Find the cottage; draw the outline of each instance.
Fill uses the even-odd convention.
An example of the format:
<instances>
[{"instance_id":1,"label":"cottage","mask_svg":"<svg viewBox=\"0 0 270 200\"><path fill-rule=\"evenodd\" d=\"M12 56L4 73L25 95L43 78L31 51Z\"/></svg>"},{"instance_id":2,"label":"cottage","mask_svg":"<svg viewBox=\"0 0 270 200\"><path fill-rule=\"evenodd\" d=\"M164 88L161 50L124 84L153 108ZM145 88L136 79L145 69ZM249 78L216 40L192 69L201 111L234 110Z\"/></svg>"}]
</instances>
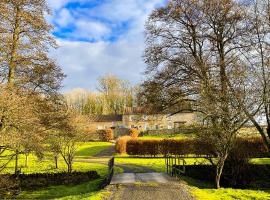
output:
<instances>
[{"instance_id":1,"label":"cottage","mask_svg":"<svg viewBox=\"0 0 270 200\"><path fill-rule=\"evenodd\" d=\"M197 117L196 113L192 112L183 112L175 114L167 113L156 113L148 114L144 113L142 109L134 108L129 108L125 110L124 115L100 115L90 116L89 119L90 125L93 130L97 130L111 128L137 128L142 131L149 130L175 129L180 127L182 125L189 125L194 123L197 121Z\"/></svg>"}]
</instances>

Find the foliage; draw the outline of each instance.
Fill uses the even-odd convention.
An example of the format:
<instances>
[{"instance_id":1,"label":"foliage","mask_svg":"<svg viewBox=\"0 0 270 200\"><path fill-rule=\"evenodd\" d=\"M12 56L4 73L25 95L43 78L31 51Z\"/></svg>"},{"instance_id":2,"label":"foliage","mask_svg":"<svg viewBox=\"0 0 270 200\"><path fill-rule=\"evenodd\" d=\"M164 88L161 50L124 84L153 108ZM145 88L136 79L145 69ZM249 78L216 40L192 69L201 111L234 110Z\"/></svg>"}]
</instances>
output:
<instances>
[{"instance_id":1,"label":"foliage","mask_svg":"<svg viewBox=\"0 0 270 200\"><path fill-rule=\"evenodd\" d=\"M140 130L136 129L133 128L129 130L129 133L130 137L134 138L132 139L137 139L139 135L139 131Z\"/></svg>"},{"instance_id":2,"label":"foliage","mask_svg":"<svg viewBox=\"0 0 270 200\"><path fill-rule=\"evenodd\" d=\"M96 115L121 114L123 114L125 107L133 107L136 99L135 96L136 92L136 88L131 86L129 82L125 80L122 80L115 76L111 75L106 75L98 79L98 87L97 85L98 92L92 92L85 90L80 89L76 89L70 92L64 94L67 102L70 108L75 109L79 114L83 114L87 115L91 114Z\"/></svg>"},{"instance_id":3,"label":"foliage","mask_svg":"<svg viewBox=\"0 0 270 200\"><path fill-rule=\"evenodd\" d=\"M114 137L112 129L108 129L104 130L100 130L98 131L99 135L101 141L106 142L108 142L114 139Z\"/></svg>"},{"instance_id":4,"label":"foliage","mask_svg":"<svg viewBox=\"0 0 270 200\"><path fill-rule=\"evenodd\" d=\"M118 139L116 142L115 149L116 147L116 152L121 154L126 153L126 150L127 142L132 139L130 136L123 136L119 138Z\"/></svg>"},{"instance_id":5,"label":"foliage","mask_svg":"<svg viewBox=\"0 0 270 200\"><path fill-rule=\"evenodd\" d=\"M11 85L15 85L21 88L27 88L33 91L48 94L55 94L61 86L61 82L64 77L60 67L48 55L49 50L56 47L56 43L54 39L51 35L52 26L48 24L45 15L49 14L49 10L45 1L27 0L20 0L14 1L4 0L0 2L0 16L1 20L0 27L0 61L1 71L0 75L1 83L5 83L7 82Z\"/></svg>"}]
</instances>

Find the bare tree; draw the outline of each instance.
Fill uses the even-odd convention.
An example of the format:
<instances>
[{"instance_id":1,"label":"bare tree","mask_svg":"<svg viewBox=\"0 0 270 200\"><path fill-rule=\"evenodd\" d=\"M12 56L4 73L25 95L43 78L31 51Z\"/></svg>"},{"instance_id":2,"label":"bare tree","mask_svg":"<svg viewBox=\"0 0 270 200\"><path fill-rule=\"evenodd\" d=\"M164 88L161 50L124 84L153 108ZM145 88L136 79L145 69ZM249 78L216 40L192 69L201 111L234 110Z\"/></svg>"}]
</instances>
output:
<instances>
[{"instance_id":1,"label":"bare tree","mask_svg":"<svg viewBox=\"0 0 270 200\"><path fill-rule=\"evenodd\" d=\"M242 70L242 58L241 49L249 45L243 38L250 33L250 27L246 15L246 5L239 2L229 0L223 1L204 1L172 0L165 7L155 10L149 18L146 25L147 35L146 41L147 47L145 53L145 60L148 65L147 72L155 86L154 91L161 87L159 95L155 94L150 91L146 98L152 95L156 96L164 101L161 106L169 107L184 102L189 102L188 105L192 105L192 109L203 114L205 127L199 137L208 141L215 146L217 159L216 168L216 187L220 188L220 179L223 169L224 164L232 147L237 132L247 121L243 111L239 107L234 93L229 89L232 85L242 99L246 99L246 92L242 87L238 87L237 79L245 79L239 71Z\"/></svg>"},{"instance_id":2,"label":"bare tree","mask_svg":"<svg viewBox=\"0 0 270 200\"><path fill-rule=\"evenodd\" d=\"M26 88L30 88L35 91L48 93L55 92L60 88L61 81L64 76L60 69L53 60L48 57L48 52L50 48L57 47L54 40L50 33L52 26L48 24L45 18L45 14L50 13L45 0L2 0L0 3L0 19L1 17L0 26L0 56L1 82L4 83L8 82L10 85L14 85Z\"/></svg>"}]
</instances>

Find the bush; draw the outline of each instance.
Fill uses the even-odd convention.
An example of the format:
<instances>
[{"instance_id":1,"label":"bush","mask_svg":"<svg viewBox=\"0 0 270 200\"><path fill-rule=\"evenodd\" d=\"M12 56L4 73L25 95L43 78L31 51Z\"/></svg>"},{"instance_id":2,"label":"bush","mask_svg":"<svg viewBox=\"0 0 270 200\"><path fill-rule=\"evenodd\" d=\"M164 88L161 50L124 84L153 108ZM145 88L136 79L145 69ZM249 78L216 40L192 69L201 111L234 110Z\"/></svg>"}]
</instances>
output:
<instances>
[{"instance_id":1,"label":"bush","mask_svg":"<svg viewBox=\"0 0 270 200\"><path fill-rule=\"evenodd\" d=\"M20 190L20 186L18 179L15 177L11 175L0 175L0 198L6 199L5 198L3 198L7 196L10 195L18 194Z\"/></svg>"},{"instance_id":2,"label":"bush","mask_svg":"<svg viewBox=\"0 0 270 200\"><path fill-rule=\"evenodd\" d=\"M139 133L138 129L131 128L133 129L129 129L129 134L133 139L137 139L139 135Z\"/></svg>"},{"instance_id":3,"label":"bush","mask_svg":"<svg viewBox=\"0 0 270 200\"><path fill-rule=\"evenodd\" d=\"M99 135L101 141L107 142L114 139L113 131L111 129L107 129L105 130L100 130L98 131Z\"/></svg>"},{"instance_id":4,"label":"bush","mask_svg":"<svg viewBox=\"0 0 270 200\"><path fill-rule=\"evenodd\" d=\"M123 136L119 138L116 142L116 147L115 145L116 151L116 152L121 154L126 153L127 142L132 139L130 136Z\"/></svg>"},{"instance_id":5,"label":"bush","mask_svg":"<svg viewBox=\"0 0 270 200\"><path fill-rule=\"evenodd\" d=\"M74 185L93 180L100 178L99 174L95 171L89 171L87 172L74 172L70 174L65 172L61 173L47 173L25 174L19 174L18 176L1 174L0 177L0 198L3 199L9 198L10 195L15 195L19 193L22 189L30 190L56 185L63 185L70 184Z\"/></svg>"},{"instance_id":6,"label":"bush","mask_svg":"<svg viewBox=\"0 0 270 200\"><path fill-rule=\"evenodd\" d=\"M149 155L153 156L160 155L172 154L177 155L190 155L188 154L197 155L201 155L216 156L216 152L213 145L212 145L206 141L202 141L197 139L184 139L180 140L168 139L162 140L131 140L126 143L126 152L130 155ZM263 157L267 156L267 148L263 144L262 140L260 138L244 139L239 138L236 141L232 150L230 154L242 159L244 158L259 157Z\"/></svg>"},{"instance_id":7,"label":"bush","mask_svg":"<svg viewBox=\"0 0 270 200\"><path fill-rule=\"evenodd\" d=\"M131 140L127 142L127 153L130 155L148 155L155 156L159 154L160 154L160 140Z\"/></svg>"}]
</instances>

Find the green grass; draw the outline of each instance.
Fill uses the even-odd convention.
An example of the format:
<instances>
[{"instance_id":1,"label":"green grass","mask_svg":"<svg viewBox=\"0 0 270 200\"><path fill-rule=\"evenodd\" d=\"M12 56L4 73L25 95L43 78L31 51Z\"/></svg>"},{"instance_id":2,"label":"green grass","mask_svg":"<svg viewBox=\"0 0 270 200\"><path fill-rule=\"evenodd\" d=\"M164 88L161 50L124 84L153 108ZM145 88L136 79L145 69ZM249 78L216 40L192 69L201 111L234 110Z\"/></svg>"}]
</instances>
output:
<instances>
[{"instance_id":1,"label":"green grass","mask_svg":"<svg viewBox=\"0 0 270 200\"><path fill-rule=\"evenodd\" d=\"M115 164L124 164L128 165L128 164L141 166L146 167L153 170L157 172L165 172L166 167L165 164L165 159L163 158L138 158L126 157L116 156L115 159ZM188 166L189 165L196 163L197 164L201 163L208 164L210 162L205 159L201 158L195 159L196 158L192 158L188 159L185 159Z\"/></svg>"},{"instance_id":2,"label":"green grass","mask_svg":"<svg viewBox=\"0 0 270 200\"><path fill-rule=\"evenodd\" d=\"M241 200L265 200L270 199L270 191L251 190L235 189L230 188L212 189L204 189L192 188L191 190L193 195L199 200L210 200L208 199L215 200L236 200L234 199Z\"/></svg>"},{"instance_id":3,"label":"green grass","mask_svg":"<svg viewBox=\"0 0 270 200\"><path fill-rule=\"evenodd\" d=\"M60 155L59 158L58 165L58 169L55 169L55 165L53 159L52 154L48 153L46 153L44 158L40 161L34 154L30 154L28 160L28 168L25 167L25 155L19 155L18 165L21 170L22 173L30 174L33 173L55 173L60 172L67 171L67 167L62 157ZM75 157L75 159L79 159L88 158L95 155L101 151L111 146L113 144L106 142L87 142L85 143L80 143L80 145L76 152ZM76 171L88 171L93 168L88 164L90 163L82 163L74 162L73 166L73 170ZM1 173L14 173L15 162L13 159L8 165ZM6 161L4 160L0 160L0 165Z\"/></svg>"},{"instance_id":4,"label":"green grass","mask_svg":"<svg viewBox=\"0 0 270 200\"><path fill-rule=\"evenodd\" d=\"M96 170L101 177L100 179L76 185L72 185L68 186L67 185L53 186L33 191L24 191L17 196L17 198L22 199L86 199L101 200L105 196L109 195L108 191L100 190L99 185L108 172L108 166L105 164L92 163L80 162L73 162L73 170L82 172ZM55 165L50 153L46 153L44 158L40 160L33 154L29 154L28 168L24 167L25 163L25 155L19 155L19 167L21 168L21 172L26 174L37 173L55 173L60 172L67 171L67 167L64 161L60 156L58 164L58 169L55 169ZM112 144L107 142L89 142L85 143L80 143L80 145L76 152L75 159L80 159L89 158L97 154L108 147L112 146ZM15 162L11 161L5 170L0 173L14 173L14 168ZM120 173L124 171L120 168L115 166L115 173ZM4 160L0 160L0 164L4 162ZM103 162L107 162L107 160L102 159Z\"/></svg>"},{"instance_id":5,"label":"green grass","mask_svg":"<svg viewBox=\"0 0 270 200\"><path fill-rule=\"evenodd\" d=\"M68 185L53 186L33 191L24 191L19 195L16 197L19 199L73 199L87 199L100 200L105 196L109 195L108 191L102 190L101 191L99 187L103 179L107 174L107 169L108 171L107 165L99 164L94 163L96 164L91 164L92 170L96 170L102 177L99 179L76 185L66 186ZM115 166L115 173L120 173L124 171L120 168Z\"/></svg>"},{"instance_id":6,"label":"green grass","mask_svg":"<svg viewBox=\"0 0 270 200\"><path fill-rule=\"evenodd\" d=\"M254 158L250 160L250 163L254 164L263 165L270 165L270 158Z\"/></svg>"},{"instance_id":7,"label":"green grass","mask_svg":"<svg viewBox=\"0 0 270 200\"><path fill-rule=\"evenodd\" d=\"M148 139L152 140L153 138L153 140L157 139L155 140L164 139L184 139L191 138L194 136L191 134L183 134L179 133L181 134L166 134L160 135L162 134L158 135L147 135L139 137L138 139L143 140L150 140Z\"/></svg>"}]
</instances>

